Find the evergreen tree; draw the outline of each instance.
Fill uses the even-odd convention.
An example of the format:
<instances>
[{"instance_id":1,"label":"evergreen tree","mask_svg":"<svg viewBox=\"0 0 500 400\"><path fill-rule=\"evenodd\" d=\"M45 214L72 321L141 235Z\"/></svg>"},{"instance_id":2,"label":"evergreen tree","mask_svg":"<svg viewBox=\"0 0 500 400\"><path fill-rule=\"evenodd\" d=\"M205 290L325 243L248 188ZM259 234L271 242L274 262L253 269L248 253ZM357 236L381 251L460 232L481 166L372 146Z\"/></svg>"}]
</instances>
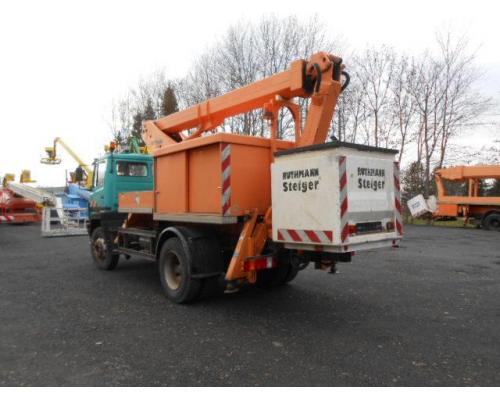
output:
<instances>
[{"instance_id":1,"label":"evergreen tree","mask_svg":"<svg viewBox=\"0 0 500 400\"><path fill-rule=\"evenodd\" d=\"M144 118L143 117L142 113L138 111L134 114L132 128L131 135L137 138L142 140L141 133L142 135L142 123Z\"/></svg>"},{"instance_id":2,"label":"evergreen tree","mask_svg":"<svg viewBox=\"0 0 500 400\"><path fill-rule=\"evenodd\" d=\"M401 182L403 187L402 193L402 198L404 205L410 199L420 194L424 194L425 180L425 173L424 166L419 162L414 162L409 165L407 169L403 171Z\"/></svg>"},{"instance_id":3,"label":"evergreen tree","mask_svg":"<svg viewBox=\"0 0 500 400\"><path fill-rule=\"evenodd\" d=\"M153 103L151 98L148 98L145 108L144 107L143 121L152 120L156 119L156 115L155 111L153 107Z\"/></svg>"},{"instance_id":4,"label":"evergreen tree","mask_svg":"<svg viewBox=\"0 0 500 400\"><path fill-rule=\"evenodd\" d=\"M166 89L163 95L161 108L161 112L162 116L165 116L169 115L178 111L178 104L176 96L173 87L169 84Z\"/></svg>"},{"instance_id":5,"label":"evergreen tree","mask_svg":"<svg viewBox=\"0 0 500 400\"><path fill-rule=\"evenodd\" d=\"M113 141L118 144L120 145L124 143L125 141L125 137L120 130L117 130L117 131L113 133Z\"/></svg>"}]
</instances>

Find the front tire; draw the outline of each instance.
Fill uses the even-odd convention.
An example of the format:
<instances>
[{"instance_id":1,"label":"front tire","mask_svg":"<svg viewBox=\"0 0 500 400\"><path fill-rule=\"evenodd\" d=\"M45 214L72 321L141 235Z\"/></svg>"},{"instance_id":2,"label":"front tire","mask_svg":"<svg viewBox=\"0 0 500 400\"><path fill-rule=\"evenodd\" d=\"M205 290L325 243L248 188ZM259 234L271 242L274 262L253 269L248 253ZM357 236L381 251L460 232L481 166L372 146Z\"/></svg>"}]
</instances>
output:
<instances>
[{"instance_id":1,"label":"front tire","mask_svg":"<svg viewBox=\"0 0 500 400\"><path fill-rule=\"evenodd\" d=\"M187 252L179 238L170 238L163 244L159 258L159 269L161 285L165 294L168 298L176 303L186 303L195 299L198 295L200 291L201 283L200 279L192 279Z\"/></svg>"},{"instance_id":2,"label":"front tire","mask_svg":"<svg viewBox=\"0 0 500 400\"><path fill-rule=\"evenodd\" d=\"M92 257L95 264L99 269L106 270L114 270L118 263L119 258L119 254L113 254L113 247L111 238L106 233L102 227L98 227L91 233L91 242L90 244Z\"/></svg>"}]
</instances>

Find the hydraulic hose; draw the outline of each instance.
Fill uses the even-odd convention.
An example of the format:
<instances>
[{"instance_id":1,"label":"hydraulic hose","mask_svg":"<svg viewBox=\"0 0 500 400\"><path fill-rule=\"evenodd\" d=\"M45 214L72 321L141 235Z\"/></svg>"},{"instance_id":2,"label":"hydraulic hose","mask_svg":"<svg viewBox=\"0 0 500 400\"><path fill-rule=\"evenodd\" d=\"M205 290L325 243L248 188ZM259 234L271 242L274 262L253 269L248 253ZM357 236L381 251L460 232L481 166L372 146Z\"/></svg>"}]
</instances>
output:
<instances>
[{"instance_id":1,"label":"hydraulic hose","mask_svg":"<svg viewBox=\"0 0 500 400\"><path fill-rule=\"evenodd\" d=\"M345 77L345 80L342 86L341 87L341 91L344 91L346 89L350 82L350 76L346 71L342 71L341 74L341 75Z\"/></svg>"},{"instance_id":2,"label":"hydraulic hose","mask_svg":"<svg viewBox=\"0 0 500 400\"><path fill-rule=\"evenodd\" d=\"M322 72L320 67L319 64L315 63L314 66L315 70L316 68L316 72L317 76L316 77L315 92L319 92L322 78Z\"/></svg>"}]
</instances>

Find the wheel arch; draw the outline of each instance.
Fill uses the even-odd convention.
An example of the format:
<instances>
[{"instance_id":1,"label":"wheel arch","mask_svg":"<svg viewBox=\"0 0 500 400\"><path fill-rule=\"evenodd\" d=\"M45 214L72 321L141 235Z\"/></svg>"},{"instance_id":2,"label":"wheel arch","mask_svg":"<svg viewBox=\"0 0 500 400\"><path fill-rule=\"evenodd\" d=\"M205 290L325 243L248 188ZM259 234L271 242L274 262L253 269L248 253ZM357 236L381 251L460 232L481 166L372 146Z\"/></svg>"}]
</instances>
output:
<instances>
[{"instance_id":1,"label":"wheel arch","mask_svg":"<svg viewBox=\"0 0 500 400\"><path fill-rule=\"evenodd\" d=\"M89 236L91 236L94 230L102 225L100 219L90 219L88 223L87 229Z\"/></svg>"},{"instance_id":2,"label":"wheel arch","mask_svg":"<svg viewBox=\"0 0 500 400\"><path fill-rule=\"evenodd\" d=\"M499 214L500 216L500 208L495 208L488 211L483 214L481 220L484 221L489 215L494 214Z\"/></svg>"},{"instance_id":3,"label":"wheel arch","mask_svg":"<svg viewBox=\"0 0 500 400\"><path fill-rule=\"evenodd\" d=\"M224 272L219 243L212 232L202 227L170 226L161 231L156 244L155 255L158 261L163 246L166 241L171 238L179 238L187 256L189 264L193 269L191 272L193 276L201 278L219 275Z\"/></svg>"},{"instance_id":4,"label":"wheel arch","mask_svg":"<svg viewBox=\"0 0 500 400\"><path fill-rule=\"evenodd\" d=\"M189 248L187 238L182 228L174 226L170 226L162 230L158 236L158 239L156 244L155 253L156 259L158 260L163 245L168 239L173 238L179 238L185 250L189 259Z\"/></svg>"}]
</instances>

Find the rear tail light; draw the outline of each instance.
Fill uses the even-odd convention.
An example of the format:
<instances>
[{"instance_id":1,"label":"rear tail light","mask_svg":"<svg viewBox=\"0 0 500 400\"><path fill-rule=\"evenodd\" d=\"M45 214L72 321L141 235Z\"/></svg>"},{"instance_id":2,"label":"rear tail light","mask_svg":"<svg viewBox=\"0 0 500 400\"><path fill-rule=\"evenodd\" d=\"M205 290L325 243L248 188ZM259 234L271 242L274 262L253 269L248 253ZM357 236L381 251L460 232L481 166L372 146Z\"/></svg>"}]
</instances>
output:
<instances>
[{"instance_id":1,"label":"rear tail light","mask_svg":"<svg viewBox=\"0 0 500 400\"><path fill-rule=\"evenodd\" d=\"M356 235L358 232L357 225L348 225L349 231L349 235Z\"/></svg>"},{"instance_id":2,"label":"rear tail light","mask_svg":"<svg viewBox=\"0 0 500 400\"><path fill-rule=\"evenodd\" d=\"M386 224L386 230L389 231L394 231L395 229L395 225L393 221L388 221Z\"/></svg>"},{"instance_id":3,"label":"rear tail light","mask_svg":"<svg viewBox=\"0 0 500 400\"><path fill-rule=\"evenodd\" d=\"M248 257L245 261L243 266L243 270L248 271L266 269L275 268L278 266L277 259L271 256L259 256L257 257Z\"/></svg>"}]
</instances>

